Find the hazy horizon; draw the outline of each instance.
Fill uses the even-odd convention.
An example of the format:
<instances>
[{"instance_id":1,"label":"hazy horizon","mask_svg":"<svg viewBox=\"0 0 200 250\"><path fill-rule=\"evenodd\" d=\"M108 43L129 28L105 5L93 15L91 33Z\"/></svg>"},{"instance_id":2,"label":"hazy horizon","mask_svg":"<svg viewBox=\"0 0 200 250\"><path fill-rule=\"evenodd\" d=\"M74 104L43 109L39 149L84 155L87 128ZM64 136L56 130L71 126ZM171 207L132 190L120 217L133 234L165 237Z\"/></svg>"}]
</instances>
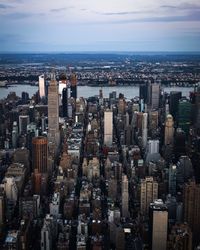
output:
<instances>
[{"instance_id":1,"label":"hazy horizon","mask_svg":"<svg viewBox=\"0 0 200 250\"><path fill-rule=\"evenodd\" d=\"M162 53L171 54L200 54L200 49L198 50L156 50L131 50L111 50L107 49L109 50L18 50L20 51L15 50L3 51L0 50L0 54L132 54L164 54Z\"/></svg>"}]
</instances>

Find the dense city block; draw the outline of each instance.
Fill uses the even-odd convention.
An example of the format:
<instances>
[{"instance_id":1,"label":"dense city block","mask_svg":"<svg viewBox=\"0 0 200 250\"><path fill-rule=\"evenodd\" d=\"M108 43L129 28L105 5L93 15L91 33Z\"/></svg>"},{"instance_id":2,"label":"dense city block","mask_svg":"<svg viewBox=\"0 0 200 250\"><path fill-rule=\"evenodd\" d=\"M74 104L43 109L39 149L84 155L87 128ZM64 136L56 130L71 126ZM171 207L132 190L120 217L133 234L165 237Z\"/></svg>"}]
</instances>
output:
<instances>
[{"instance_id":1,"label":"dense city block","mask_svg":"<svg viewBox=\"0 0 200 250\"><path fill-rule=\"evenodd\" d=\"M56 55L42 55L39 64L37 56L19 55L14 59L10 56L1 56L1 81L5 80L7 86L17 82L37 83L38 91L32 96L22 90L22 96L17 96L10 86L10 94L0 100L0 249L7 250L61 250L74 249L81 250L88 249L99 250L104 249L129 250L200 250L200 79L200 63L195 54L190 61L187 56L165 56L157 55L154 59L151 55L144 60L144 56L116 55L115 56L105 55L101 57L92 55L88 61L83 54L81 58L60 56L61 67L59 69ZM139 95L128 98L121 93L117 93L114 86L120 84L138 85ZM86 98L78 91L81 84L91 84L99 87L99 94ZM179 85L179 89L167 92L162 89L165 83L170 86ZM106 93L101 85L113 85L111 93ZM192 91L185 96L183 92L184 86L192 86ZM50 65L50 56L55 62L55 68Z\"/></svg>"}]
</instances>

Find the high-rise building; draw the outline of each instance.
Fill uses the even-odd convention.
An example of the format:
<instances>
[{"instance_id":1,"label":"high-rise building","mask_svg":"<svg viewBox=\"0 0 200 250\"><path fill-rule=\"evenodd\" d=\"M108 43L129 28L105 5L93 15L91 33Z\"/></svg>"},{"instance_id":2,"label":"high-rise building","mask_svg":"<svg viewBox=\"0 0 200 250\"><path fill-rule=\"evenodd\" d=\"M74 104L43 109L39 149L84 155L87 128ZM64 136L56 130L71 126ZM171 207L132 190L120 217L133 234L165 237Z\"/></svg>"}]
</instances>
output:
<instances>
[{"instance_id":1,"label":"high-rise building","mask_svg":"<svg viewBox=\"0 0 200 250\"><path fill-rule=\"evenodd\" d=\"M44 114L42 114L41 119L41 128L42 132L45 132L46 131L47 121L47 117L44 116Z\"/></svg>"},{"instance_id":2,"label":"high-rise building","mask_svg":"<svg viewBox=\"0 0 200 250\"><path fill-rule=\"evenodd\" d=\"M30 123L34 122L35 120L35 109L34 105L31 104L29 107L29 112L28 112L30 119Z\"/></svg>"},{"instance_id":3,"label":"high-rise building","mask_svg":"<svg viewBox=\"0 0 200 250\"><path fill-rule=\"evenodd\" d=\"M68 115L68 88L64 88L62 92L62 113L63 117L67 117Z\"/></svg>"},{"instance_id":4,"label":"high-rise building","mask_svg":"<svg viewBox=\"0 0 200 250\"><path fill-rule=\"evenodd\" d=\"M13 122L12 137L12 146L13 148L17 148L17 144L18 134L18 129L17 122L15 121Z\"/></svg>"},{"instance_id":5,"label":"high-rise building","mask_svg":"<svg viewBox=\"0 0 200 250\"><path fill-rule=\"evenodd\" d=\"M0 188L0 231L2 234L2 230L5 222L6 214L5 215L6 211L6 201L5 190L2 188Z\"/></svg>"},{"instance_id":6,"label":"high-rise building","mask_svg":"<svg viewBox=\"0 0 200 250\"><path fill-rule=\"evenodd\" d=\"M150 231L151 237L150 241L151 249L154 250L166 250L167 248L167 240L168 220L168 212L167 207L163 202L162 200L155 200L154 202L150 204L149 210L150 226Z\"/></svg>"},{"instance_id":7,"label":"high-rise building","mask_svg":"<svg viewBox=\"0 0 200 250\"><path fill-rule=\"evenodd\" d=\"M127 111L124 117L125 119L125 124L123 125L128 126L130 122L129 119L130 121L129 113Z\"/></svg>"},{"instance_id":8,"label":"high-rise building","mask_svg":"<svg viewBox=\"0 0 200 250\"><path fill-rule=\"evenodd\" d=\"M4 187L6 195L6 198L10 201L11 201L15 204L16 204L18 197L18 190L15 179L14 177L5 177L4 180Z\"/></svg>"},{"instance_id":9,"label":"high-rise building","mask_svg":"<svg viewBox=\"0 0 200 250\"><path fill-rule=\"evenodd\" d=\"M125 109L126 103L124 98L119 98L118 105L118 113L120 114L124 114L125 113Z\"/></svg>"},{"instance_id":10,"label":"high-rise building","mask_svg":"<svg viewBox=\"0 0 200 250\"><path fill-rule=\"evenodd\" d=\"M124 139L125 145L129 146L133 144L133 140L132 129L131 125L127 125L124 130L125 134L124 132L124 137L125 141Z\"/></svg>"},{"instance_id":11,"label":"high-rise building","mask_svg":"<svg viewBox=\"0 0 200 250\"><path fill-rule=\"evenodd\" d=\"M192 234L191 229L187 223L183 223L185 224L176 224L173 226L172 227L168 237L168 241L167 248L169 250L192 250Z\"/></svg>"},{"instance_id":12,"label":"high-rise building","mask_svg":"<svg viewBox=\"0 0 200 250\"><path fill-rule=\"evenodd\" d=\"M29 100L29 94L28 93L23 91L21 97L22 95L22 104L27 104Z\"/></svg>"},{"instance_id":13,"label":"high-rise building","mask_svg":"<svg viewBox=\"0 0 200 250\"><path fill-rule=\"evenodd\" d=\"M188 223L192 230L193 235L193 239L195 243L199 242L200 228L200 184L196 184L195 181L190 181L190 182L185 184L184 189L184 221L186 221Z\"/></svg>"},{"instance_id":14,"label":"high-rise building","mask_svg":"<svg viewBox=\"0 0 200 250\"><path fill-rule=\"evenodd\" d=\"M148 130L147 125L148 127L148 115L147 113L143 113L142 122L142 145L145 149L146 148L147 142Z\"/></svg>"},{"instance_id":15,"label":"high-rise building","mask_svg":"<svg viewBox=\"0 0 200 250\"><path fill-rule=\"evenodd\" d=\"M186 153L186 137L185 133L181 128L177 128L175 133L174 140L174 150L176 158L177 160L181 155L185 155Z\"/></svg>"},{"instance_id":16,"label":"high-rise building","mask_svg":"<svg viewBox=\"0 0 200 250\"><path fill-rule=\"evenodd\" d=\"M54 216L55 218L58 217L60 208L60 193L58 192L56 193L54 193L52 199L52 200L49 206L50 206L50 214Z\"/></svg>"},{"instance_id":17,"label":"high-rise building","mask_svg":"<svg viewBox=\"0 0 200 250\"><path fill-rule=\"evenodd\" d=\"M48 141L46 137L39 136L41 137L36 137L32 139L32 162L33 168L38 170L39 173L47 173L47 168L48 150Z\"/></svg>"},{"instance_id":18,"label":"high-rise building","mask_svg":"<svg viewBox=\"0 0 200 250\"><path fill-rule=\"evenodd\" d=\"M73 73L70 77L71 89L71 97L75 99L76 101L77 95L77 78L76 74Z\"/></svg>"},{"instance_id":19,"label":"high-rise building","mask_svg":"<svg viewBox=\"0 0 200 250\"><path fill-rule=\"evenodd\" d=\"M151 85L151 108L153 109L157 109L159 108L160 96L160 84L158 83L154 83L152 84Z\"/></svg>"},{"instance_id":20,"label":"high-rise building","mask_svg":"<svg viewBox=\"0 0 200 250\"><path fill-rule=\"evenodd\" d=\"M111 103L116 100L117 96L117 95L116 91L112 91L114 92L109 93L109 99Z\"/></svg>"},{"instance_id":21,"label":"high-rise building","mask_svg":"<svg viewBox=\"0 0 200 250\"><path fill-rule=\"evenodd\" d=\"M117 226L115 230L115 238L116 236L115 240L116 250L121 250L125 249L125 237L124 228L120 225L121 226Z\"/></svg>"},{"instance_id":22,"label":"high-rise building","mask_svg":"<svg viewBox=\"0 0 200 250\"><path fill-rule=\"evenodd\" d=\"M165 106L165 116L166 116L170 113L169 110L169 103L166 103Z\"/></svg>"},{"instance_id":23,"label":"high-rise building","mask_svg":"<svg viewBox=\"0 0 200 250\"><path fill-rule=\"evenodd\" d=\"M40 196L38 195L32 195L34 196L24 197L20 197L19 202L19 214L20 218L28 218L32 220L34 218L38 217L40 213Z\"/></svg>"},{"instance_id":24,"label":"high-rise building","mask_svg":"<svg viewBox=\"0 0 200 250\"><path fill-rule=\"evenodd\" d=\"M153 177L145 177L145 179L142 179L140 185L140 207L141 213L146 214L148 211L150 203L154 201L154 200L158 198L158 183L155 181L154 181Z\"/></svg>"},{"instance_id":25,"label":"high-rise building","mask_svg":"<svg viewBox=\"0 0 200 250\"><path fill-rule=\"evenodd\" d=\"M28 149L26 148L18 148L14 151L13 158L14 162L16 163L20 163L24 165L28 172L29 170L30 172L30 153Z\"/></svg>"},{"instance_id":26,"label":"high-rise building","mask_svg":"<svg viewBox=\"0 0 200 250\"><path fill-rule=\"evenodd\" d=\"M198 135L200 135L200 81L196 86L194 90L194 120L195 126L197 130Z\"/></svg>"},{"instance_id":27,"label":"high-rise building","mask_svg":"<svg viewBox=\"0 0 200 250\"><path fill-rule=\"evenodd\" d=\"M139 91L139 95L140 99L143 99L145 104L147 103L148 99L148 83L147 83L140 85Z\"/></svg>"},{"instance_id":28,"label":"high-rise building","mask_svg":"<svg viewBox=\"0 0 200 250\"><path fill-rule=\"evenodd\" d=\"M136 127L141 135L142 135L142 130L143 116L144 113L140 112L135 112L136 118Z\"/></svg>"},{"instance_id":29,"label":"high-rise building","mask_svg":"<svg viewBox=\"0 0 200 250\"><path fill-rule=\"evenodd\" d=\"M29 116L27 115L20 115L19 118L19 134L26 134L27 132L27 126L30 122Z\"/></svg>"},{"instance_id":30,"label":"high-rise building","mask_svg":"<svg viewBox=\"0 0 200 250\"><path fill-rule=\"evenodd\" d=\"M176 194L176 190L177 174L177 166L173 164L172 163L169 167L169 194L173 195L174 197Z\"/></svg>"},{"instance_id":31,"label":"high-rise building","mask_svg":"<svg viewBox=\"0 0 200 250\"><path fill-rule=\"evenodd\" d=\"M5 239L4 246L5 244L5 248L3 249L15 250L20 249L20 231L18 230L10 230L10 232L9 230Z\"/></svg>"},{"instance_id":32,"label":"high-rise building","mask_svg":"<svg viewBox=\"0 0 200 250\"><path fill-rule=\"evenodd\" d=\"M44 222L43 226L41 230L41 250L52 250L53 248L53 241L55 240L55 236L56 232L57 232L54 218L51 215L47 214L45 220L44 218Z\"/></svg>"},{"instance_id":33,"label":"high-rise building","mask_svg":"<svg viewBox=\"0 0 200 250\"><path fill-rule=\"evenodd\" d=\"M145 112L145 104L143 99L140 99L139 104L139 111L141 112Z\"/></svg>"},{"instance_id":34,"label":"high-rise building","mask_svg":"<svg viewBox=\"0 0 200 250\"><path fill-rule=\"evenodd\" d=\"M113 137L113 112L111 110L107 110L105 111L104 112L104 143L106 146L110 146L112 145Z\"/></svg>"},{"instance_id":35,"label":"high-rise building","mask_svg":"<svg viewBox=\"0 0 200 250\"><path fill-rule=\"evenodd\" d=\"M148 140L147 149L147 153L150 154L155 154L159 153L159 140Z\"/></svg>"},{"instance_id":36,"label":"high-rise building","mask_svg":"<svg viewBox=\"0 0 200 250\"><path fill-rule=\"evenodd\" d=\"M174 136L174 123L172 115L168 114L170 115L167 115L165 122L165 145L169 144L173 144Z\"/></svg>"},{"instance_id":37,"label":"high-rise building","mask_svg":"<svg viewBox=\"0 0 200 250\"><path fill-rule=\"evenodd\" d=\"M67 84L66 80L62 80L58 82L58 92L60 97L61 95L61 99L62 99L62 95L63 89L67 87Z\"/></svg>"},{"instance_id":38,"label":"high-rise building","mask_svg":"<svg viewBox=\"0 0 200 250\"><path fill-rule=\"evenodd\" d=\"M194 172L193 167L191 160L188 156L184 155L180 157L177 163L177 183L182 184L186 182L194 176Z\"/></svg>"},{"instance_id":39,"label":"high-rise building","mask_svg":"<svg viewBox=\"0 0 200 250\"><path fill-rule=\"evenodd\" d=\"M123 175L122 178L122 216L124 217L128 217L129 215L129 198L128 183L128 179L126 175Z\"/></svg>"},{"instance_id":40,"label":"high-rise building","mask_svg":"<svg viewBox=\"0 0 200 250\"><path fill-rule=\"evenodd\" d=\"M178 108L178 126L188 135L190 127L191 121L191 104L189 100L185 98L181 98L179 101Z\"/></svg>"},{"instance_id":41,"label":"high-rise building","mask_svg":"<svg viewBox=\"0 0 200 250\"><path fill-rule=\"evenodd\" d=\"M178 91L172 91L170 92L169 103L169 109L170 107L169 111L170 113L173 117L175 122L177 121L178 112L178 108L179 100L181 99L182 95L182 93Z\"/></svg>"},{"instance_id":42,"label":"high-rise building","mask_svg":"<svg viewBox=\"0 0 200 250\"><path fill-rule=\"evenodd\" d=\"M150 111L149 116L149 128L153 131L155 131L158 127L158 111Z\"/></svg>"},{"instance_id":43,"label":"high-rise building","mask_svg":"<svg viewBox=\"0 0 200 250\"><path fill-rule=\"evenodd\" d=\"M102 87L99 91L99 105L103 105L103 92Z\"/></svg>"},{"instance_id":44,"label":"high-rise building","mask_svg":"<svg viewBox=\"0 0 200 250\"><path fill-rule=\"evenodd\" d=\"M44 75L45 74L39 76L39 95L41 100L46 97L45 88L45 79Z\"/></svg>"},{"instance_id":45,"label":"high-rise building","mask_svg":"<svg viewBox=\"0 0 200 250\"><path fill-rule=\"evenodd\" d=\"M55 78L55 76L53 76L48 89L48 137L49 149L52 155L55 155L57 152L59 147L60 141L59 121L59 99L57 82Z\"/></svg>"}]
</instances>

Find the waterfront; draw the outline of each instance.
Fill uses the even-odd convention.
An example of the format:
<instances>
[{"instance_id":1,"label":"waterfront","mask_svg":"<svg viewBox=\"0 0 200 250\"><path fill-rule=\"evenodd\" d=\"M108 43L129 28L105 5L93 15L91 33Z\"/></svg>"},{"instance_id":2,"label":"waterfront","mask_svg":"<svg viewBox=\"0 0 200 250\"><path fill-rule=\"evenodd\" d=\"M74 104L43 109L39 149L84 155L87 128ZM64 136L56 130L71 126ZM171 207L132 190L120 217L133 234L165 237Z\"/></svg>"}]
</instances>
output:
<instances>
[{"instance_id":1,"label":"waterfront","mask_svg":"<svg viewBox=\"0 0 200 250\"><path fill-rule=\"evenodd\" d=\"M124 96L128 99L130 99L136 96L139 96L139 87L135 86L116 86L114 87L102 87L104 97L108 97L110 92L115 91L117 92L117 96L120 93L124 94ZM12 92L16 92L16 96L21 96L22 91L23 92L28 92L30 97L34 95L37 91L38 90L38 86L24 85L13 85L12 87L6 88L0 88L0 99L6 98L9 93ZM78 97L83 97L87 98L91 96L98 95L100 87L80 86L78 86ZM192 87L166 87L162 89L169 94L171 90L172 91L181 91L183 96L189 97L189 93L195 89Z\"/></svg>"}]
</instances>

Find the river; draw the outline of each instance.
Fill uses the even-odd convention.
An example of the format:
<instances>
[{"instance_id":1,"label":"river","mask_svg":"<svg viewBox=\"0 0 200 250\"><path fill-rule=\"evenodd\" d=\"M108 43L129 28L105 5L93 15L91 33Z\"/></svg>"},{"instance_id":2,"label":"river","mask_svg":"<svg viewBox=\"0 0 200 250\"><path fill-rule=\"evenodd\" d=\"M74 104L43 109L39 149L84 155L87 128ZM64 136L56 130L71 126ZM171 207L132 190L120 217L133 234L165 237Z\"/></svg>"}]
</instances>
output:
<instances>
[{"instance_id":1,"label":"river","mask_svg":"<svg viewBox=\"0 0 200 250\"><path fill-rule=\"evenodd\" d=\"M102 87L104 97L108 97L110 92L115 91L117 92L117 96L120 93L124 94L126 98L130 99L136 96L139 96L139 87L135 86L117 86L113 87ZM10 91L11 92L16 92L16 96L21 96L21 92L25 92L29 93L29 97L30 97L34 94L35 94L38 89L38 86L24 85L13 85L12 87L4 88L0 88L0 99L6 98ZM78 90L77 91L78 97L83 97L87 98L91 96L98 95L100 87L80 86L78 86ZM183 96L189 97L189 93L195 89L192 87L164 87L163 90L168 93L170 93L170 91L181 91Z\"/></svg>"}]
</instances>

